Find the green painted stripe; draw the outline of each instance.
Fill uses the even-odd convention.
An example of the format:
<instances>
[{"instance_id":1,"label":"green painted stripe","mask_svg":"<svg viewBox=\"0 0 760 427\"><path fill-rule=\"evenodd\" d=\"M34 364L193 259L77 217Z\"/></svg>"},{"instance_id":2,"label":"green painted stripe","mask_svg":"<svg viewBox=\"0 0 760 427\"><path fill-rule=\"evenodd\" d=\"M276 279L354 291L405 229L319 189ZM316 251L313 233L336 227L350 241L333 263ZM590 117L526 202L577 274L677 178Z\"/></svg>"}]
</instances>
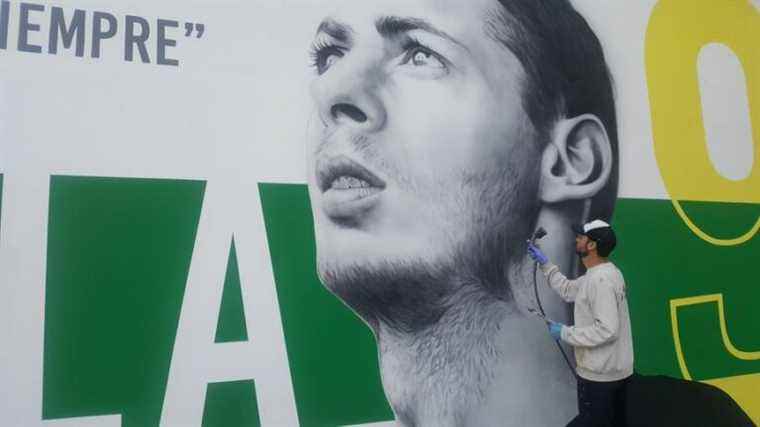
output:
<instances>
[{"instance_id":1,"label":"green painted stripe","mask_svg":"<svg viewBox=\"0 0 760 427\"><path fill-rule=\"evenodd\" d=\"M51 178L46 293L43 394L43 419L122 413L122 427L158 426L182 299L197 228L205 183L196 181L122 179L56 176Z\"/></svg>"},{"instance_id":2,"label":"green painted stripe","mask_svg":"<svg viewBox=\"0 0 760 427\"><path fill-rule=\"evenodd\" d=\"M202 423L202 427L260 427L259 413L256 398L254 381L250 380L228 382L212 383L208 384Z\"/></svg>"},{"instance_id":3,"label":"green painted stripe","mask_svg":"<svg viewBox=\"0 0 760 427\"><path fill-rule=\"evenodd\" d=\"M247 341L248 337L243 303L235 245L233 240L230 250L222 297L215 338L215 343L242 341Z\"/></svg>"},{"instance_id":4,"label":"green painted stripe","mask_svg":"<svg viewBox=\"0 0 760 427\"><path fill-rule=\"evenodd\" d=\"M205 187L200 181L129 179L55 176L51 180L45 318L43 414L44 419L122 413L124 427L158 426L181 303ZM302 426L330 426L387 420L392 417L380 384L374 339L364 324L319 284L315 270L313 224L305 185L259 184L261 198L299 418ZM672 340L669 307L670 299L722 292L731 339L738 348L750 351L760 349L757 333L760 323L756 308L760 293L752 268L760 257L760 237L735 247L715 247L694 236L679 218L668 200L620 199L613 220L620 242L613 257L625 274L629 292L638 371L680 376ZM718 339L714 309L692 306L679 315L685 357L695 378L701 379L760 371L758 364L728 359ZM243 382L210 385L203 425L224 425L224 404L235 404L237 420L258 420L253 383ZM235 247L231 244L217 331L217 341L247 339ZM689 202L685 209L709 232L734 234L760 213L759 205Z\"/></svg>"},{"instance_id":5,"label":"green painted stripe","mask_svg":"<svg viewBox=\"0 0 760 427\"><path fill-rule=\"evenodd\" d=\"M671 330L669 303L671 299L719 293L724 295L725 309L732 341L740 348L759 351L760 343L756 332L760 329L760 315L756 314L760 293L753 267L760 258L760 235L741 245L732 247L713 246L694 235L680 219L668 200L620 199L617 204L613 224L618 232L619 244L613 257L624 272L628 287L635 346L636 367L642 373L660 373L680 377ZM689 204L688 208L696 213L700 225L714 231L734 232L760 213L760 205L698 202ZM686 360L700 360L700 366L713 365L709 372L710 377L735 375L747 372L747 367L728 363L714 351L704 352L690 348L685 355ZM706 313L687 317L682 323L681 333L686 342L695 343L714 326L713 317Z\"/></svg>"},{"instance_id":6,"label":"green painted stripe","mask_svg":"<svg viewBox=\"0 0 760 427\"><path fill-rule=\"evenodd\" d=\"M386 402L380 382L374 340L370 332L362 322L321 285L316 274L313 226L307 190L304 185L260 184L259 188L265 217L268 240L284 328L300 423L304 427L354 424L392 419L392 413Z\"/></svg>"}]
</instances>

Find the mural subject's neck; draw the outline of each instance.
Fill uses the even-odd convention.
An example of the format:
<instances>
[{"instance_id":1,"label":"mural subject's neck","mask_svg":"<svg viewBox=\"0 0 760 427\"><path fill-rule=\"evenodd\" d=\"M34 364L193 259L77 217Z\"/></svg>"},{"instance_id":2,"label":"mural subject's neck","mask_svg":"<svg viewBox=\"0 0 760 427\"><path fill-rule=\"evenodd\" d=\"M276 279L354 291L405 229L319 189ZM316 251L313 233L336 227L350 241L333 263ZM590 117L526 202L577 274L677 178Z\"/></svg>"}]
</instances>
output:
<instances>
[{"instance_id":1,"label":"mural subject's neck","mask_svg":"<svg viewBox=\"0 0 760 427\"><path fill-rule=\"evenodd\" d=\"M403 334L382 325L376 330L382 379L386 395L401 426L428 426L505 425L564 425L575 413L575 382L542 323L521 313L513 304L491 298L477 291L468 290L466 295L457 295L458 304L449 308L439 322L419 333Z\"/></svg>"}]
</instances>

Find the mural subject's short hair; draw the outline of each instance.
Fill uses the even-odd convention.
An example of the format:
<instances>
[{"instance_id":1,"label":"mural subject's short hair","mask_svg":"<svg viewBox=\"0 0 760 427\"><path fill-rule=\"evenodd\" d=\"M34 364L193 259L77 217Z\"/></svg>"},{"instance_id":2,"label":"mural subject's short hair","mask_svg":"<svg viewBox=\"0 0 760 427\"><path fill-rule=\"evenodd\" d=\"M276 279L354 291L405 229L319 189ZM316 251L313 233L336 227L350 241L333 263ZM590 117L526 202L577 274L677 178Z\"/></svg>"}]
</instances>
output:
<instances>
[{"instance_id":1,"label":"mural subject's short hair","mask_svg":"<svg viewBox=\"0 0 760 427\"><path fill-rule=\"evenodd\" d=\"M610 141L613 158L612 170L607 183L593 199L589 217L610 220L617 195L619 169L618 164L618 139L613 84L599 40L584 18L574 8L568 0L498 0L499 5L487 21L488 32L497 40L503 43L518 59L525 70L526 78L523 84L523 106L543 142L548 143L553 123L564 117L573 117L584 114L592 114L598 117L605 127Z\"/></svg>"}]
</instances>

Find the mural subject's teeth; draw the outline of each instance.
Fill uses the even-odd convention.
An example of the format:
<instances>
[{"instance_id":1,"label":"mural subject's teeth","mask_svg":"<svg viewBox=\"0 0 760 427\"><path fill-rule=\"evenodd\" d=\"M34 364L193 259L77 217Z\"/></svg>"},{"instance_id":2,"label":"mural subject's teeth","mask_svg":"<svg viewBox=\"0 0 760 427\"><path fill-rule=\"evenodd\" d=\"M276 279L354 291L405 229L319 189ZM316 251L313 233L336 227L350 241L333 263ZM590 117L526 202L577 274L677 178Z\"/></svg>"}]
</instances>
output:
<instances>
[{"instance_id":1,"label":"mural subject's teeth","mask_svg":"<svg viewBox=\"0 0 760 427\"><path fill-rule=\"evenodd\" d=\"M336 180L332 182L331 188L334 189L341 190L359 188L369 188L370 184L367 182L354 177L348 176L339 176Z\"/></svg>"}]
</instances>

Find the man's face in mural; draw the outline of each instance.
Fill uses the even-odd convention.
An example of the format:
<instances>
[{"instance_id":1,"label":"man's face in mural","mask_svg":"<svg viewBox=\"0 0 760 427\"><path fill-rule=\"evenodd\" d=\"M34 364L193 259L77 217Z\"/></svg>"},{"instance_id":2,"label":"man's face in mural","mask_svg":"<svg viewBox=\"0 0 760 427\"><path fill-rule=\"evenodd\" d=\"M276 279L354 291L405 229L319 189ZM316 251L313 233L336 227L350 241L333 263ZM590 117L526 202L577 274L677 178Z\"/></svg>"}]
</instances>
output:
<instances>
[{"instance_id":1,"label":"man's face in mural","mask_svg":"<svg viewBox=\"0 0 760 427\"><path fill-rule=\"evenodd\" d=\"M510 252L507 242L523 242L535 205L541 147L522 105L521 83L525 72L517 59L502 45L487 34L486 18L496 3L491 0L390 0L369 2L349 2L324 19L315 36L312 55L316 75L311 90L318 114L310 126L310 193L315 219L321 279L342 297L351 289L335 289L345 270L370 268L386 270L413 268L418 264L449 267L468 258L482 262L486 256L503 265Z\"/></svg>"}]
</instances>

